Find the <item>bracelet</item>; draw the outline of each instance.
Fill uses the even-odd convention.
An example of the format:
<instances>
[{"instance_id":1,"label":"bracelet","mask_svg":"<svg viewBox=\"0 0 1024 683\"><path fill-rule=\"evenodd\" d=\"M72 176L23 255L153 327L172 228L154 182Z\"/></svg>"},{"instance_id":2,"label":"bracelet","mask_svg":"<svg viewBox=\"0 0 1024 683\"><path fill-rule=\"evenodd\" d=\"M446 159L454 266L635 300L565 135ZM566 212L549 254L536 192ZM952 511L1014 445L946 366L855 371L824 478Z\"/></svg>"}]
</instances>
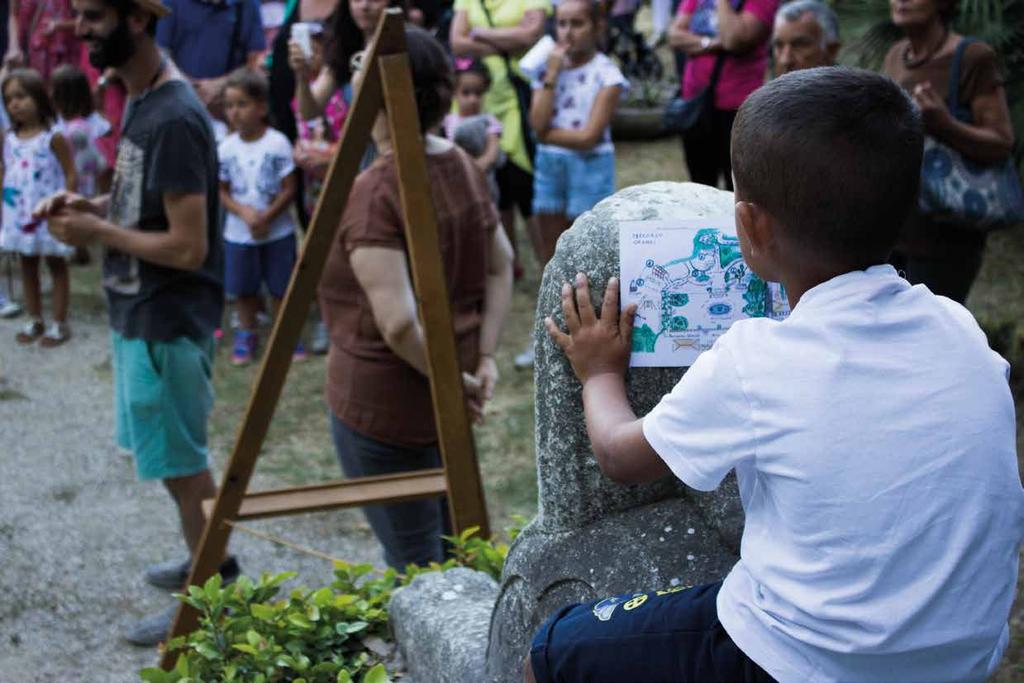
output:
<instances>
[{"instance_id":1,"label":"bracelet","mask_svg":"<svg viewBox=\"0 0 1024 683\"><path fill-rule=\"evenodd\" d=\"M547 90L553 90L555 87L556 83L547 81L545 80L543 83L543 88Z\"/></svg>"}]
</instances>

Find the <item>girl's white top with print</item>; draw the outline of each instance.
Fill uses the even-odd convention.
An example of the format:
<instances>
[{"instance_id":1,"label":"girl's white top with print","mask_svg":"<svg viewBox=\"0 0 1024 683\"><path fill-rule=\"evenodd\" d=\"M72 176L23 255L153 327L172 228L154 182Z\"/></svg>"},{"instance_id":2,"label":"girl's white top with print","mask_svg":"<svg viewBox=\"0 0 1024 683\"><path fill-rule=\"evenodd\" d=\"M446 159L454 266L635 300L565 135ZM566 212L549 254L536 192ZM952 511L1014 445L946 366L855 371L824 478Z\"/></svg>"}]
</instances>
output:
<instances>
[{"instance_id":1,"label":"girl's white top with print","mask_svg":"<svg viewBox=\"0 0 1024 683\"><path fill-rule=\"evenodd\" d=\"M611 59L602 53L595 53L593 58L581 66L561 71L555 85L553 112L550 127L558 129L575 130L583 129L586 125L599 92L606 87L621 86L621 96L628 92L629 82ZM590 152L614 151L611 140L610 125L603 132L599 143ZM544 145L547 149L569 153L575 153L576 151L553 145ZM543 87L543 76L531 85L535 90Z\"/></svg>"},{"instance_id":2,"label":"girl's white top with print","mask_svg":"<svg viewBox=\"0 0 1024 683\"><path fill-rule=\"evenodd\" d=\"M230 194L235 201L261 211L265 211L281 191L284 179L295 170L291 144L283 134L269 127L262 137L254 141L244 141L236 132L230 135L217 147L220 164L219 180L230 184ZM290 207L272 222L268 235L262 240L253 239L249 226L238 216L227 210L224 232L225 241L237 244L258 244L272 241L293 235L296 229L294 215Z\"/></svg>"},{"instance_id":3,"label":"girl's white top with print","mask_svg":"<svg viewBox=\"0 0 1024 683\"><path fill-rule=\"evenodd\" d=\"M50 147L56 130L47 130L27 139L19 138L14 131L9 131L4 139L3 159L4 164L2 222L0 233L0 249L27 255L59 256L66 257L74 253L74 248L56 239L49 233L46 220L36 220L32 215L34 207L43 199L65 188L65 177L59 161Z\"/></svg>"},{"instance_id":4,"label":"girl's white top with print","mask_svg":"<svg viewBox=\"0 0 1024 683\"><path fill-rule=\"evenodd\" d=\"M1024 532L1024 501L1016 455L1015 414L1006 361L989 348L985 335L965 307L904 281L890 265L840 275L806 292L786 320L752 319L736 322L642 421L645 438L681 481L698 490L712 490L735 468L746 517L739 560L725 580L717 599L718 619L739 648L778 681L855 683L859 681L980 682L993 673L1008 642L1007 620L1015 594L1019 548Z\"/></svg>"}]
</instances>

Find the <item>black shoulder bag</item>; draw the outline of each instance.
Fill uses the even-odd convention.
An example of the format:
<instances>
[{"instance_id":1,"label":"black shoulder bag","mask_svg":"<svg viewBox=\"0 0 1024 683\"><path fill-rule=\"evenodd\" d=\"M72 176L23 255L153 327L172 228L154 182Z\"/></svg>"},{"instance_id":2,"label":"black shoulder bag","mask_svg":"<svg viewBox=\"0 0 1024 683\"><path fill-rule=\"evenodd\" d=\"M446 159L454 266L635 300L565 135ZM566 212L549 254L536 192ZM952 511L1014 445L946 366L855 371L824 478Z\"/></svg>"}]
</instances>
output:
<instances>
[{"instance_id":1,"label":"black shoulder bag","mask_svg":"<svg viewBox=\"0 0 1024 683\"><path fill-rule=\"evenodd\" d=\"M685 98L680 95L673 98L666 107L662 121L662 130L668 133L681 133L710 134L711 122L715 91L725 60L729 55L722 50L717 56L708 85L701 92L689 99ZM737 12L741 11L745 0L741 0L736 7Z\"/></svg>"},{"instance_id":2,"label":"black shoulder bag","mask_svg":"<svg viewBox=\"0 0 1024 683\"><path fill-rule=\"evenodd\" d=\"M532 90L529 83L518 74L513 68L510 56L504 50L498 53L504 61L509 80L515 91L520 117L520 125L527 153L532 164L535 158L536 150L536 142L529 124L529 116L532 97ZM486 4L486 0L479 0L488 23L491 28L497 28L494 24L491 14Z\"/></svg>"}]
</instances>

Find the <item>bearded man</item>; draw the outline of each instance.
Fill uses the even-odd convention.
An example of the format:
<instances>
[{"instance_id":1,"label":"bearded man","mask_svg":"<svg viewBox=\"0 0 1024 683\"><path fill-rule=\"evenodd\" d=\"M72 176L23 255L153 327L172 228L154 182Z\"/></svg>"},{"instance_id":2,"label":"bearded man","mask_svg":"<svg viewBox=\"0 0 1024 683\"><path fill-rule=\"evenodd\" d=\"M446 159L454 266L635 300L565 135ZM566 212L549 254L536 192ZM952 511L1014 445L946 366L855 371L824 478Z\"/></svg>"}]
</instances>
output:
<instances>
[{"instance_id":1,"label":"bearded man","mask_svg":"<svg viewBox=\"0 0 1024 683\"><path fill-rule=\"evenodd\" d=\"M204 107L173 64L164 57L154 40L157 20L169 12L158 0L73 0L77 35L88 47L90 62L99 69L113 68L125 84L129 94L111 194L90 200L66 191L45 200L36 208L58 238L77 247L96 242L104 247L103 283L107 296L111 331L117 443L133 453L140 480L162 480L178 508L183 536L191 555L196 552L205 524L200 502L217 493L207 461L207 422L213 402L211 375L214 330L220 325L223 304L221 235L219 230L218 179L215 140ZM128 628L124 638L137 645L155 645L166 637L176 609L176 603ZM183 588L192 559L155 565L146 570L146 579L155 585L176 590ZM238 575L237 563L229 558L220 568L226 580Z\"/></svg>"}]
</instances>

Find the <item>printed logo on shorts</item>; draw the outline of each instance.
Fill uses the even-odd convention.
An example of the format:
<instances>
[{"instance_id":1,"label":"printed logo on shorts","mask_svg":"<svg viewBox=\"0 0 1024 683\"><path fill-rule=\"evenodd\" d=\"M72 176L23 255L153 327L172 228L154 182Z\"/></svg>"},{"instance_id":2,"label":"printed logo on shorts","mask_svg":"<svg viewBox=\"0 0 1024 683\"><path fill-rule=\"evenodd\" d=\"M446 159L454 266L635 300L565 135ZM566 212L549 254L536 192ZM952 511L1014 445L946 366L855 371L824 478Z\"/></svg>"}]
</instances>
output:
<instances>
[{"instance_id":1,"label":"printed logo on shorts","mask_svg":"<svg viewBox=\"0 0 1024 683\"><path fill-rule=\"evenodd\" d=\"M594 606L592 611L598 620L605 622L610 620L618 605L624 601L622 597L610 597L601 601Z\"/></svg>"}]
</instances>

